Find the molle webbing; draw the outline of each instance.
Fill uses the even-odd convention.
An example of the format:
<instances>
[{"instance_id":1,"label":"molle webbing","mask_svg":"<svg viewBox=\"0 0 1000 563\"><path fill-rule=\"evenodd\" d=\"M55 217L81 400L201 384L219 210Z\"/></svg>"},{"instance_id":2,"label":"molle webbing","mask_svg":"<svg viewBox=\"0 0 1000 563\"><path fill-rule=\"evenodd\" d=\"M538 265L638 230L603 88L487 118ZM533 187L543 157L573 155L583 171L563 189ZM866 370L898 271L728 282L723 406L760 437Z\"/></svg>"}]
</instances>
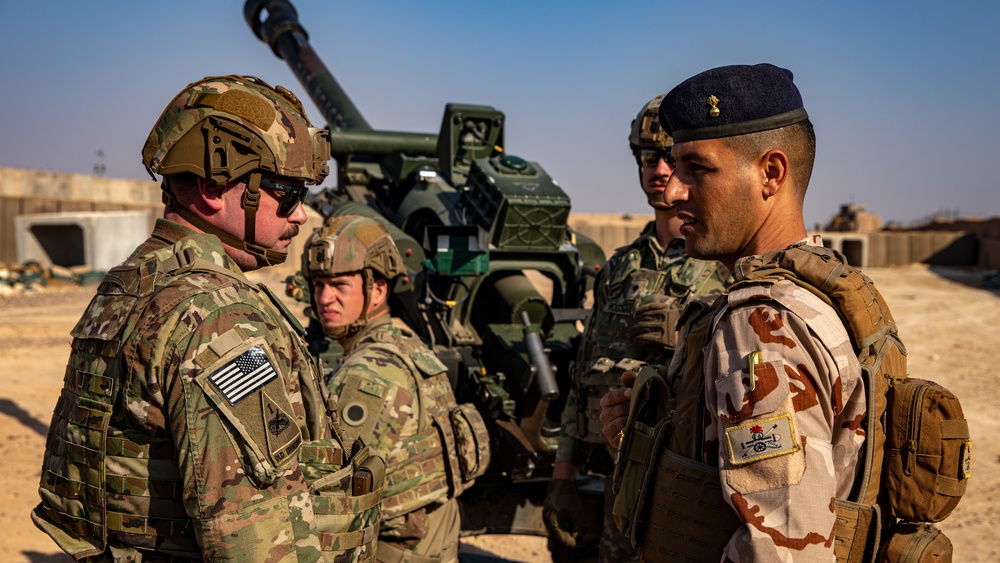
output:
<instances>
[{"instance_id":1,"label":"molle webbing","mask_svg":"<svg viewBox=\"0 0 1000 563\"><path fill-rule=\"evenodd\" d=\"M577 415L578 428L585 442L607 445L607 439L602 432L602 425L599 420L599 415L602 409L600 402L601 398L610 391L621 387L621 376L626 371L634 372L647 363L630 358L625 358L617 362L607 357L599 357L583 364L580 373L578 398L581 402Z\"/></svg>"},{"instance_id":2,"label":"molle webbing","mask_svg":"<svg viewBox=\"0 0 1000 563\"><path fill-rule=\"evenodd\" d=\"M449 487L440 434L436 425L429 424L417 434L406 439L404 448L400 449L396 455L386 458L387 473L385 489L387 493L382 500L383 518L388 519L407 513L426 504L426 500L453 496L447 494ZM411 482L421 482L415 487L406 485ZM437 476L430 480L425 480L431 475Z\"/></svg>"},{"instance_id":3,"label":"molle webbing","mask_svg":"<svg viewBox=\"0 0 1000 563\"><path fill-rule=\"evenodd\" d=\"M76 557L96 556L106 551L108 543L198 559L201 553L182 501L183 484L177 469L176 455L169 437L151 437L140 431L131 436L144 442L134 442L113 426L121 412L121 357L136 325L155 292L168 277L198 260L191 248L163 259L149 258L140 262L118 266L107 273L87 311L72 331L73 349L64 377L64 387L50 424L39 492L43 500L35 514L35 523L47 532L53 524L77 536L71 541L59 546ZM49 532L55 540L61 534Z\"/></svg>"},{"instance_id":4,"label":"molle webbing","mask_svg":"<svg viewBox=\"0 0 1000 563\"><path fill-rule=\"evenodd\" d=\"M139 444L119 435L107 437L105 457L105 485L107 493L107 525L109 536L122 538L126 545L175 552L190 552L193 556L201 553L193 534L192 522L186 512L182 501L183 484L177 465L173 444L167 439L162 438Z\"/></svg>"},{"instance_id":5,"label":"molle webbing","mask_svg":"<svg viewBox=\"0 0 1000 563\"><path fill-rule=\"evenodd\" d=\"M647 527L641 547L641 557L644 562L703 561L718 561L723 548L741 523L724 499L719 478L718 468L685 458L665 448L661 452L653 479Z\"/></svg>"},{"instance_id":6,"label":"molle webbing","mask_svg":"<svg viewBox=\"0 0 1000 563\"><path fill-rule=\"evenodd\" d=\"M311 497L313 505L313 511L319 517L336 517L346 515L360 515L378 506L381 499L382 489L378 488L370 493L354 496L315 495ZM342 551L347 549L360 547L370 544L374 545L379 529L379 521L372 522L355 530L336 533L324 531L319 532L319 539L322 551Z\"/></svg>"},{"instance_id":7,"label":"molle webbing","mask_svg":"<svg viewBox=\"0 0 1000 563\"><path fill-rule=\"evenodd\" d=\"M387 458L386 494L383 498L383 512L386 519L411 511L424 505L428 501L455 497L464 490L457 452L457 447L450 419L447 401L437 387L449 384L441 380L441 374L428 376L417 365L411 355L413 349L388 340L388 336L378 332L375 337L378 343L370 348L398 357L407 367L417 390L419 409L417 434L404 440L404 446L397 455ZM407 482L425 480L419 486L396 493L392 493ZM431 475L436 475L432 480L427 478Z\"/></svg>"}]
</instances>

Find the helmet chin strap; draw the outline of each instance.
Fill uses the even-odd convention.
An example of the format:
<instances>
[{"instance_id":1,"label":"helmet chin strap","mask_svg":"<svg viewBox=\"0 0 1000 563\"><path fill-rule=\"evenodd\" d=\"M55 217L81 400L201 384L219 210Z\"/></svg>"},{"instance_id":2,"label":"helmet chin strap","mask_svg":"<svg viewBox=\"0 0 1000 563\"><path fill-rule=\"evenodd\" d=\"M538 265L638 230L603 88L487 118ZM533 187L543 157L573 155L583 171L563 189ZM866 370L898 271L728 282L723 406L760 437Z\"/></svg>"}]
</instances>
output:
<instances>
[{"instance_id":1,"label":"helmet chin strap","mask_svg":"<svg viewBox=\"0 0 1000 563\"><path fill-rule=\"evenodd\" d=\"M169 189L166 180L161 184L162 200L164 204L194 226L203 232L217 236L224 243L244 251L256 257L260 267L277 265L283 263L287 257L287 253L275 251L264 247L255 243L255 221L260 199L260 183L261 175L257 172L250 174L250 180L244 193L241 204L245 211L244 241L222 230L178 203L175 197Z\"/></svg>"}]
</instances>

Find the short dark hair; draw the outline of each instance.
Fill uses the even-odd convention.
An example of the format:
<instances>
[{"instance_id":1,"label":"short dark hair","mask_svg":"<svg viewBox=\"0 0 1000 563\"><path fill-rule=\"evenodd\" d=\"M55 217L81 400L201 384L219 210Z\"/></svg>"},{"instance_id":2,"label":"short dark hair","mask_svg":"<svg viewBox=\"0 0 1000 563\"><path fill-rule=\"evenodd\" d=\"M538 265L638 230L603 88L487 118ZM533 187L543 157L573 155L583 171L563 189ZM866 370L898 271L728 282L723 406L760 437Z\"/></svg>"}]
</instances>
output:
<instances>
[{"instance_id":1,"label":"short dark hair","mask_svg":"<svg viewBox=\"0 0 1000 563\"><path fill-rule=\"evenodd\" d=\"M816 151L816 140L813 124L807 119L798 123L779 128L742 135L721 138L731 150L738 154L746 161L757 158L767 151L776 148L782 150L788 157L795 185L799 187L799 196L803 198L811 177Z\"/></svg>"}]
</instances>

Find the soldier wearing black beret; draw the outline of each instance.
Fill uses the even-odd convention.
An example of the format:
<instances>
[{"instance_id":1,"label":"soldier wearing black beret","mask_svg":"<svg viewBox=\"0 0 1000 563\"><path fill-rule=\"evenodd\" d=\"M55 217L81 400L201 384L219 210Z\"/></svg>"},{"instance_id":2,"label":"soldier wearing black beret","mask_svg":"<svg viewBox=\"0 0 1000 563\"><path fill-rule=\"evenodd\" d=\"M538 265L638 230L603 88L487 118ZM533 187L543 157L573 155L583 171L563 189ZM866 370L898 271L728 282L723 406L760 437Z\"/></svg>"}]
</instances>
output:
<instances>
[{"instance_id":1,"label":"soldier wearing black beret","mask_svg":"<svg viewBox=\"0 0 1000 563\"><path fill-rule=\"evenodd\" d=\"M815 156L815 134L790 71L768 64L719 67L694 76L670 90L660 107L659 120L674 140L672 155L676 168L667 185L665 200L676 207L688 256L723 262L733 273L735 284L710 308L685 311L677 351L669 369L623 376L627 389L611 392L602 399L603 433L621 450L614 480L619 496L614 510L619 526L636 540L645 561L832 561L841 535L855 532L837 525L836 499L849 499L864 460L866 399L860 364L851 344L853 329L842 323L837 301L825 297L837 275L814 287L809 272L839 265L842 258L823 248L820 238L807 236L801 211ZM659 430L650 437L649 429L666 420Z\"/></svg>"}]
</instances>

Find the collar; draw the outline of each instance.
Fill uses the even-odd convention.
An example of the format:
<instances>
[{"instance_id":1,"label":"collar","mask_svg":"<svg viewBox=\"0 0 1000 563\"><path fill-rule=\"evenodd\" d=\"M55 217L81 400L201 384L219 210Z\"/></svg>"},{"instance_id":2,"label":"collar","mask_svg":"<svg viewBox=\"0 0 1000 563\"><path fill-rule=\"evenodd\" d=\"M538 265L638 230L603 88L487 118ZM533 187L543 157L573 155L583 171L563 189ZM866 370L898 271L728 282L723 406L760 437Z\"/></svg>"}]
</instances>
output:
<instances>
[{"instance_id":1,"label":"collar","mask_svg":"<svg viewBox=\"0 0 1000 563\"><path fill-rule=\"evenodd\" d=\"M344 356L354 352L363 342L368 341L375 332L385 325L391 324L392 318L390 314L384 314L372 319L370 319L360 331L348 337L341 344L344 349Z\"/></svg>"}]
</instances>

